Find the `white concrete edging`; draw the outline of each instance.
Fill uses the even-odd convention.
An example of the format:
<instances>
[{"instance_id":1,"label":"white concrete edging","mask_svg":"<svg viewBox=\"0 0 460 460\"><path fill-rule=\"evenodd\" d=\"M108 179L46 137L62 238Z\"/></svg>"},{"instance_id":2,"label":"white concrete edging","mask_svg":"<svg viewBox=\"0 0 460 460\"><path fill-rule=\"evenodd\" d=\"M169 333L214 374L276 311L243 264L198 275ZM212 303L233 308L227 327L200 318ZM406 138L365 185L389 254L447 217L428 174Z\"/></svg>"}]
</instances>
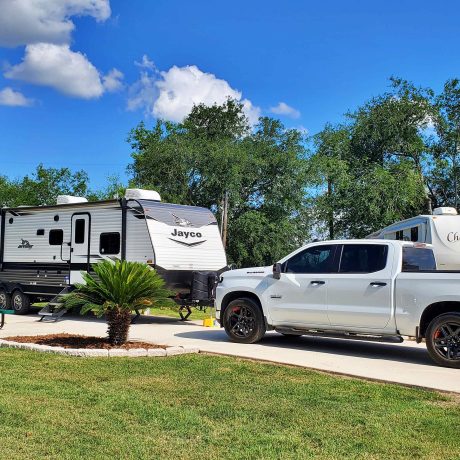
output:
<instances>
[{"instance_id":1,"label":"white concrete edging","mask_svg":"<svg viewBox=\"0 0 460 460\"><path fill-rule=\"evenodd\" d=\"M0 339L0 348L10 348L23 349L56 354L60 354L69 356L86 357L137 357L158 357L171 356L183 354L200 353L199 349L195 347L185 346L173 346L165 348L153 348L149 349L141 348L125 349L121 348L107 349L85 349L65 348L57 346L51 346L28 343L23 343Z\"/></svg>"}]
</instances>

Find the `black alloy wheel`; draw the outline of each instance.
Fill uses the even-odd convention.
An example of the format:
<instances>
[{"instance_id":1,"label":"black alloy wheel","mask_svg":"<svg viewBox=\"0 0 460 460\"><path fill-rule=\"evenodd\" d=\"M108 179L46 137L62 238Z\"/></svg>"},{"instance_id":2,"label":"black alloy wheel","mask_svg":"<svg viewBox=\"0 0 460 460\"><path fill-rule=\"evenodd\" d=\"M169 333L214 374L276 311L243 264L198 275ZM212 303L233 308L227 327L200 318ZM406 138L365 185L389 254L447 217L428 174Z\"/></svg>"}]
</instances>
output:
<instances>
[{"instance_id":1,"label":"black alloy wheel","mask_svg":"<svg viewBox=\"0 0 460 460\"><path fill-rule=\"evenodd\" d=\"M448 313L435 318L428 327L426 337L427 349L432 359L439 364L447 367L460 368L460 314L456 313Z\"/></svg>"},{"instance_id":2,"label":"black alloy wheel","mask_svg":"<svg viewBox=\"0 0 460 460\"><path fill-rule=\"evenodd\" d=\"M224 312L223 319L223 324L226 332L232 341L243 343L254 343L260 340L266 332L263 315L261 309L252 299L242 298L230 302Z\"/></svg>"}]
</instances>

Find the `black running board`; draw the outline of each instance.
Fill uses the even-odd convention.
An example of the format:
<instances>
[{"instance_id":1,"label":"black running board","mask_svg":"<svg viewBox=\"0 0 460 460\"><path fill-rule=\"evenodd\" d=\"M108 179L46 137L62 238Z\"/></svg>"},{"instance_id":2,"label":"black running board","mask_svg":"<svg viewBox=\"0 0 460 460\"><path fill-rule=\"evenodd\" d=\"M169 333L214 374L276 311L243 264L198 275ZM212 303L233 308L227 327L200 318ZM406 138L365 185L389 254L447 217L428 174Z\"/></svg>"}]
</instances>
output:
<instances>
[{"instance_id":1,"label":"black running board","mask_svg":"<svg viewBox=\"0 0 460 460\"><path fill-rule=\"evenodd\" d=\"M313 329L305 329L281 327L274 327L275 331L280 333L300 335L319 336L329 338L349 339L367 341L391 343L402 343L404 340L402 336L398 335L383 335L363 333L353 332L341 332L329 330Z\"/></svg>"}]
</instances>

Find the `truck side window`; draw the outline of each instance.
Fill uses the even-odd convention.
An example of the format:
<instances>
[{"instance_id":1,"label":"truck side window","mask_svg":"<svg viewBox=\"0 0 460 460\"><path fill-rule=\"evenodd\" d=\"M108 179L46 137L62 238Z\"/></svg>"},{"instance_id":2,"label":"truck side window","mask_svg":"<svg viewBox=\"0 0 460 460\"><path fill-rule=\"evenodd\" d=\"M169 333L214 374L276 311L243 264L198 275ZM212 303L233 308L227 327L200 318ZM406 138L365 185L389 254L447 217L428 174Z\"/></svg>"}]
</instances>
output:
<instances>
[{"instance_id":1,"label":"truck side window","mask_svg":"<svg viewBox=\"0 0 460 460\"><path fill-rule=\"evenodd\" d=\"M100 253L107 255L115 255L119 254L120 250L120 233L116 232L112 232L108 233L100 233Z\"/></svg>"},{"instance_id":2,"label":"truck side window","mask_svg":"<svg viewBox=\"0 0 460 460\"><path fill-rule=\"evenodd\" d=\"M426 248L404 247L402 252L403 256L402 265L402 271L407 272L427 270L436 270L436 263L434 255L432 250Z\"/></svg>"},{"instance_id":3,"label":"truck side window","mask_svg":"<svg viewBox=\"0 0 460 460\"><path fill-rule=\"evenodd\" d=\"M385 268L387 260L388 249L388 245L358 244L344 244L340 264L340 273L371 273L379 271Z\"/></svg>"},{"instance_id":4,"label":"truck side window","mask_svg":"<svg viewBox=\"0 0 460 460\"><path fill-rule=\"evenodd\" d=\"M309 248L295 255L286 262L286 273L336 273L337 269L334 262L337 245L326 245L322 246L317 246Z\"/></svg>"}]
</instances>

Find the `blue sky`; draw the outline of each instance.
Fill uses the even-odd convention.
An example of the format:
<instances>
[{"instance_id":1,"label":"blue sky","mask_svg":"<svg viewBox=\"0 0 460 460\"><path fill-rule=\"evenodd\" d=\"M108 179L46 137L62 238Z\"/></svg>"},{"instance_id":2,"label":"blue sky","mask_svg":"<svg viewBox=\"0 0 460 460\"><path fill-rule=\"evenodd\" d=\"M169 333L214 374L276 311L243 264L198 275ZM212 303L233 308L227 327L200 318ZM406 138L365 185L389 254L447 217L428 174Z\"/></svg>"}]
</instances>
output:
<instances>
[{"instance_id":1,"label":"blue sky","mask_svg":"<svg viewBox=\"0 0 460 460\"><path fill-rule=\"evenodd\" d=\"M239 97L245 104L249 116L254 120L259 114L279 117L288 127L303 127L312 134L320 130L326 122L340 122L343 113L387 89L389 76L396 75L439 90L446 79L460 76L460 3L453 1L436 2L428 1L245 1L235 0L231 2L142 0L0 0L0 173L13 178L29 173L41 162L48 166L88 170L93 188L102 187L108 175L117 174L126 181L125 169L130 160L130 148L126 141L129 130L143 119L150 126L157 116L177 120L186 114L193 102L219 101L228 94Z\"/></svg>"}]
</instances>

